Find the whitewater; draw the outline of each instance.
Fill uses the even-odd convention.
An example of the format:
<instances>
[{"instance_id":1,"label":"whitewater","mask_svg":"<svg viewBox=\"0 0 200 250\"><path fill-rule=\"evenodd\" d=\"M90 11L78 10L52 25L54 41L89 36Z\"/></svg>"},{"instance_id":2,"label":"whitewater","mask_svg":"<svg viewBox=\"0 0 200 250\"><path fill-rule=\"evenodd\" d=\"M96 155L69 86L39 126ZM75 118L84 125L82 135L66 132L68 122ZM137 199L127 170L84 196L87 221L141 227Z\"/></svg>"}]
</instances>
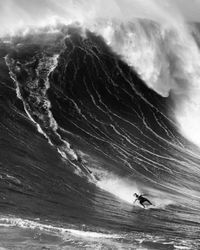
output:
<instances>
[{"instance_id":1,"label":"whitewater","mask_svg":"<svg viewBox=\"0 0 200 250\"><path fill-rule=\"evenodd\" d=\"M199 233L200 215L199 211L200 195L199 181L200 173L200 135L199 131L200 119L200 48L199 21L200 1L193 1L189 5L187 1L130 0L94 1L36 1L29 3L23 0L17 1L10 0L5 3L0 1L1 24L0 33L0 178L0 248L5 249L189 249L195 250L200 248ZM134 193L144 194L154 205L143 209L138 202L134 202Z\"/></svg>"}]
</instances>

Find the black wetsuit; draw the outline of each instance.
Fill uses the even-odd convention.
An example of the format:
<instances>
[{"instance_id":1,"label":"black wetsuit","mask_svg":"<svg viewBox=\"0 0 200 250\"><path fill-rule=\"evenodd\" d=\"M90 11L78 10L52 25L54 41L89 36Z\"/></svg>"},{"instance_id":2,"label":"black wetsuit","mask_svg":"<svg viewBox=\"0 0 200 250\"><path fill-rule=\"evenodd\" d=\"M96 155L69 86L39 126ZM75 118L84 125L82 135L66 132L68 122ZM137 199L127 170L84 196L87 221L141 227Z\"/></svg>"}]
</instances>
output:
<instances>
[{"instance_id":1,"label":"black wetsuit","mask_svg":"<svg viewBox=\"0 0 200 250\"><path fill-rule=\"evenodd\" d=\"M152 204L149 200L145 198L141 195L137 197L138 200L143 207L145 207L143 203L146 202L148 202L151 206Z\"/></svg>"}]
</instances>

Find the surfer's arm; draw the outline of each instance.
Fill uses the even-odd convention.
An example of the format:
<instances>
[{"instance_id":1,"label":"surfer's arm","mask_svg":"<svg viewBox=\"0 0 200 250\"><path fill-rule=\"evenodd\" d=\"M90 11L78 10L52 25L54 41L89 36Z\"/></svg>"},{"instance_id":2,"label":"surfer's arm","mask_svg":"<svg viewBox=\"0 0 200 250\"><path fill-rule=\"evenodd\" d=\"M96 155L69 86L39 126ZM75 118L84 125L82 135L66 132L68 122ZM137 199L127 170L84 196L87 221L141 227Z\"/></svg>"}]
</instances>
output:
<instances>
[{"instance_id":1,"label":"surfer's arm","mask_svg":"<svg viewBox=\"0 0 200 250\"><path fill-rule=\"evenodd\" d=\"M134 202L134 203L139 199L136 198Z\"/></svg>"}]
</instances>

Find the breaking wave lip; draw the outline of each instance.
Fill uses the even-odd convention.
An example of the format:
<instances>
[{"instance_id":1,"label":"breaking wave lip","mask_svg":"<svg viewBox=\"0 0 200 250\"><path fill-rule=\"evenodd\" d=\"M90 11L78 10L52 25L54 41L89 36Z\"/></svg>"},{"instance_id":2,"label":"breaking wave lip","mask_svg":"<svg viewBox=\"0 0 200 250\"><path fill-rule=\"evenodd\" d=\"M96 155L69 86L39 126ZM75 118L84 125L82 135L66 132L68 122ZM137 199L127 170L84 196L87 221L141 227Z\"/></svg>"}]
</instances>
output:
<instances>
[{"instance_id":1,"label":"breaking wave lip","mask_svg":"<svg viewBox=\"0 0 200 250\"><path fill-rule=\"evenodd\" d=\"M171 92L174 93L173 99L176 105L174 115L180 131L184 136L200 148L200 134L191 132L192 131L198 131L198 127L200 122L198 117L199 109L199 100L200 92L198 88L199 78L200 80L199 70L200 52L187 21L183 15L188 9L182 13L178 11L177 6L181 9L185 6L176 1L172 4L171 1L167 1L170 5L151 1L144 2L138 1L112 1L108 4L103 1L61 1L51 2L43 4L43 16L33 17L30 6L26 6L24 10L28 12L32 18L28 18L27 14L23 16L25 22L23 22L21 35L33 32L42 27L48 26L50 31L55 32L59 30L59 24L70 25L68 24L77 23L103 37L112 50L121 56L124 61L130 66L133 67L150 88L162 96L167 97ZM7 23L12 26L14 30L19 29L18 24L18 16L21 12L18 13L8 20L10 13L7 13L7 8L1 8L4 12L2 26L8 30ZM8 1L14 9L20 10L16 6L15 1ZM46 11L45 5L51 10L50 15ZM196 10L194 2L191 6ZM16 19L11 25L10 22ZM37 0L34 4L38 5Z\"/></svg>"},{"instance_id":2,"label":"breaking wave lip","mask_svg":"<svg viewBox=\"0 0 200 250\"><path fill-rule=\"evenodd\" d=\"M40 223L35 221L32 221L27 219L17 218L3 217L1 218L0 219L0 227L17 227L25 229L32 229L32 230L36 229L52 233L61 234L64 236L66 233L79 237L98 238L108 238L112 239L117 238L121 238L121 236L116 234L110 234L102 233L91 231L86 231L82 230L74 229L59 227L54 226Z\"/></svg>"}]
</instances>

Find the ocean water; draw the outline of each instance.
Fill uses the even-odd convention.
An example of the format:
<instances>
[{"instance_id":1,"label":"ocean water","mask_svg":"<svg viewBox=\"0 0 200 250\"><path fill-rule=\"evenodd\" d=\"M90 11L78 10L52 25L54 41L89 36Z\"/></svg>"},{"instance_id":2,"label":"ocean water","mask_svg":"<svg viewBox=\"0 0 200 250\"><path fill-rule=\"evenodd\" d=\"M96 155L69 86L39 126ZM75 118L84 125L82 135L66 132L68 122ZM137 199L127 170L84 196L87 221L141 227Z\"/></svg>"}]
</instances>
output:
<instances>
[{"instance_id":1,"label":"ocean water","mask_svg":"<svg viewBox=\"0 0 200 250\"><path fill-rule=\"evenodd\" d=\"M189 249L194 250L200 248L200 187L199 183L200 171L199 165L200 159L198 122L199 100L199 71L198 24L180 29L165 27L152 20L142 19L134 19L132 23L106 22L102 20L87 27L81 23L61 24L39 28L4 36L0 45L0 249L155 249ZM134 203L134 192L144 194L154 204L143 209L138 202Z\"/></svg>"}]
</instances>

